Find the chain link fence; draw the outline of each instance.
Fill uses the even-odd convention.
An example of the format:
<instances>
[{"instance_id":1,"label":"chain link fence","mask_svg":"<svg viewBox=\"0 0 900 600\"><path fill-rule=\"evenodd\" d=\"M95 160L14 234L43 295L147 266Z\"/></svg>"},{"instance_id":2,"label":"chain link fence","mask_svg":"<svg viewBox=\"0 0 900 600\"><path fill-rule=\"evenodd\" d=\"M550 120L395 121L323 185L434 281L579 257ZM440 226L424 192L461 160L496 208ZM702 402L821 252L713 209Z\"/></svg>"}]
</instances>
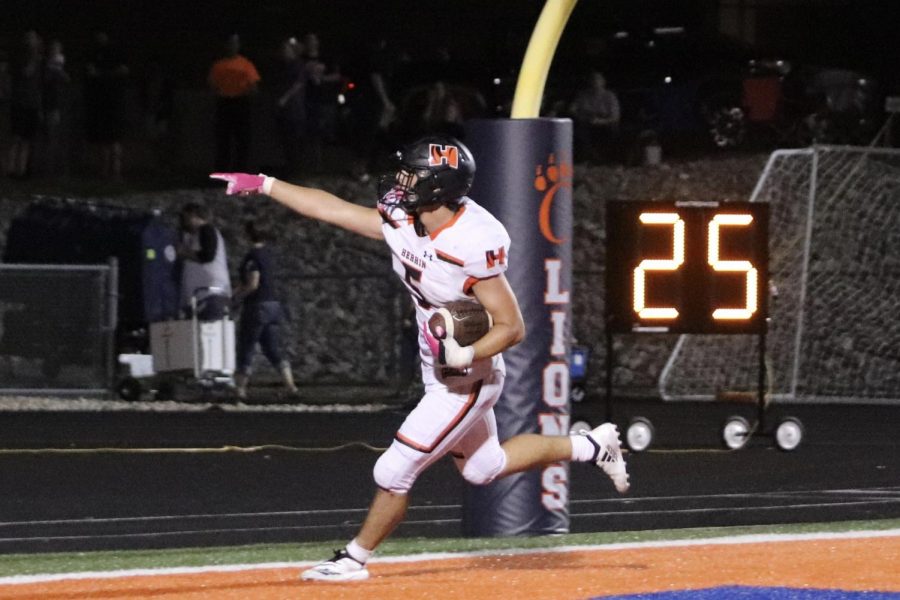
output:
<instances>
[{"instance_id":1,"label":"chain link fence","mask_svg":"<svg viewBox=\"0 0 900 600\"><path fill-rule=\"evenodd\" d=\"M115 334L117 322L117 286L118 270L115 260L105 265L74 265L0 264L0 394L105 395L111 388L115 375Z\"/></svg>"}]
</instances>

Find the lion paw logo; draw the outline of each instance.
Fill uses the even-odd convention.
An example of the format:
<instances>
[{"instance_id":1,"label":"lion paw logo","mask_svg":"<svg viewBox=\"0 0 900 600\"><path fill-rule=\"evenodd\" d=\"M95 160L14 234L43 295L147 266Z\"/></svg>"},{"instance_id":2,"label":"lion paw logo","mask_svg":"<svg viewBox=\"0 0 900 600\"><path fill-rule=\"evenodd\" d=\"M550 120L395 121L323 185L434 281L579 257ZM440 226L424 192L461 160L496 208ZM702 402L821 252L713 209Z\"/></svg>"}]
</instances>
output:
<instances>
[{"instance_id":1,"label":"lion paw logo","mask_svg":"<svg viewBox=\"0 0 900 600\"><path fill-rule=\"evenodd\" d=\"M546 165L537 165L534 182L534 188L544 194L539 211L539 224L541 232L547 240L555 244L560 244L565 240L556 236L551 227L550 218L553 201L558 190L563 187L572 188L573 169L571 163L564 161L557 162L555 155L550 153Z\"/></svg>"},{"instance_id":2,"label":"lion paw logo","mask_svg":"<svg viewBox=\"0 0 900 600\"><path fill-rule=\"evenodd\" d=\"M546 165L538 165L536 168L536 176L534 182L535 189L541 192L554 193L559 186L571 186L571 181L573 173L571 164L564 162L557 164L556 159L554 154L550 154Z\"/></svg>"}]
</instances>

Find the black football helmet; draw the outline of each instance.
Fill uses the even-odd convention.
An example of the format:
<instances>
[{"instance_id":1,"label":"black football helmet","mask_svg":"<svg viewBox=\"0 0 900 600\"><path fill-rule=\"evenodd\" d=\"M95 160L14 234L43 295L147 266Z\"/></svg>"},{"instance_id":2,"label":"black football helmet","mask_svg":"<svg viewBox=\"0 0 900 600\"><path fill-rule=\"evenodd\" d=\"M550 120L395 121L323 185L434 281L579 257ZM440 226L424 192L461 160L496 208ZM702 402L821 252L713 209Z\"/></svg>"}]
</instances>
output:
<instances>
[{"instance_id":1,"label":"black football helmet","mask_svg":"<svg viewBox=\"0 0 900 600\"><path fill-rule=\"evenodd\" d=\"M454 208L471 188L475 172L475 161L469 149L457 139L447 136L429 136L413 142L396 153L395 157L397 164L394 171L382 177L379 184L379 192L383 204L395 205L410 213L419 208L443 204Z\"/></svg>"}]
</instances>

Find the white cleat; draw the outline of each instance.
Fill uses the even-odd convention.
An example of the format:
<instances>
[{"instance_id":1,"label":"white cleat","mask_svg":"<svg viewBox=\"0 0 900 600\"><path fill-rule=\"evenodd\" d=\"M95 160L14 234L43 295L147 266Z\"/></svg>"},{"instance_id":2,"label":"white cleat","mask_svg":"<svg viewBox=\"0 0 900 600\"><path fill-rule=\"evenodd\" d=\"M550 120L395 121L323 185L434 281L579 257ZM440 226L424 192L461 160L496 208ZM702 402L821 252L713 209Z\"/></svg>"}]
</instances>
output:
<instances>
[{"instance_id":1,"label":"white cleat","mask_svg":"<svg viewBox=\"0 0 900 600\"><path fill-rule=\"evenodd\" d=\"M301 579L305 581L316 581L337 582L358 581L368 579L369 573L364 564L352 558L344 548L335 552L334 558L320 563L302 572Z\"/></svg>"},{"instance_id":2,"label":"white cleat","mask_svg":"<svg viewBox=\"0 0 900 600\"><path fill-rule=\"evenodd\" d=\"M629 479L624 458L621 451L621 444L617 427L611 423L604 423L586 434L587 437L595 447L593 462L609 476L618 492L623 494L627 492L630 486Z\"/></svg>"}]
</instances>

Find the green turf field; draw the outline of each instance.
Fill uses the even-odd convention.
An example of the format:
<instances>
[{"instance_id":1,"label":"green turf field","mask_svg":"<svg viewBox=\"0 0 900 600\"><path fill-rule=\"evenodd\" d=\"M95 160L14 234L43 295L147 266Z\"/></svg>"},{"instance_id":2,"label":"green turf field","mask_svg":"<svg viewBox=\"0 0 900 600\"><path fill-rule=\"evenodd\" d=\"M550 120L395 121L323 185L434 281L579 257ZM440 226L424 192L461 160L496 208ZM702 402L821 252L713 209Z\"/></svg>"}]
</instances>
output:
<instances>
[{"instance_id":1,"label":"green turf field","mask_svg":"<svg viewBox=\"0 0 900 600\"><path fill-rule=\"evenodd\" d=\"M346 540L329 542L279 544L136 551L110 551L38 554L13 554L0 557L0 576L106 571L133 569L188 567L308 561L318 560L329 556L335 548L342 547ZM593 545L672 540L682 540L756 534L795 534L821 532L869 531L900 529L900 519L741 527L702 528L599 533L586 533L551 536L507 538L409 538L386 541L380 549L377 556L406 555L441 552L465 552L493 550L547 548L562 546Z\"/></svg>"}]
</instances>

